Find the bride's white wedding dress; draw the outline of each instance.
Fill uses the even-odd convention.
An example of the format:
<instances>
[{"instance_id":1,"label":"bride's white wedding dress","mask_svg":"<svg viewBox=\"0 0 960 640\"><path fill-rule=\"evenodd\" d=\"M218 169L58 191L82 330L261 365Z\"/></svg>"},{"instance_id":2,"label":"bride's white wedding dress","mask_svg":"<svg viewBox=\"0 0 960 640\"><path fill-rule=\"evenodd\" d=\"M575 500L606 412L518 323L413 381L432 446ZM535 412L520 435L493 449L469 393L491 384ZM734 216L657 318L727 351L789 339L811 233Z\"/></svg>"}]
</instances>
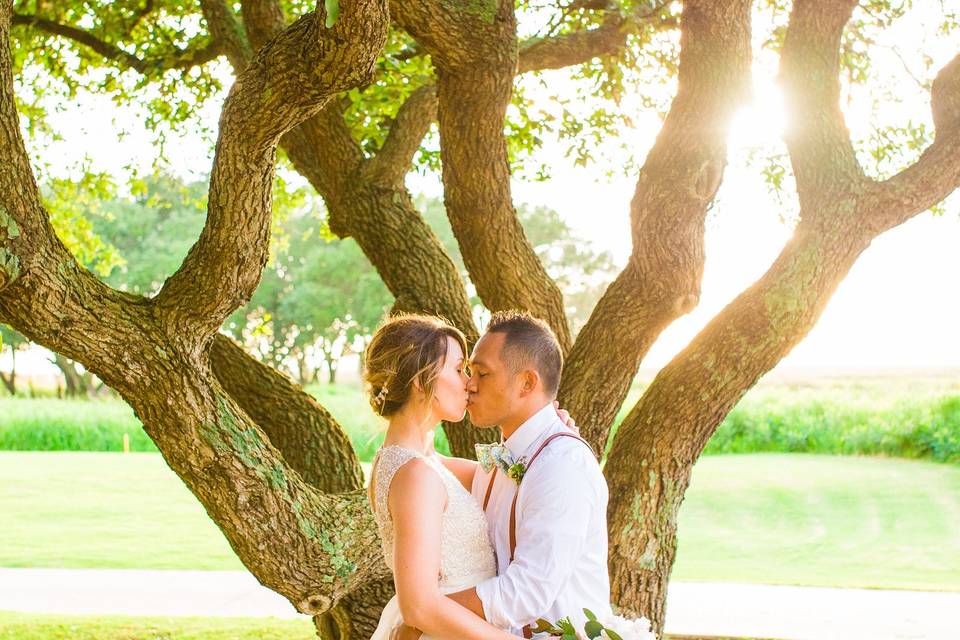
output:
<instances>
[{"instance_id":1,"label":"bride's white wedding dress","mask_svg":"<svg viewBox=\"0 0 960 640\"><path fill-rule=\"evenodd\" d=\"M438 473L446 488L448 499L441 526L439 590L444 594L462 591L496 575L496 562L487 532L487 524L482 509L473 497L436 456L425 456L415 451L400 446L387 446L380 449L374 461L374 485L375 516L382 542L385 562L393 572L393 549L394 533L388 507L388 494L393 477L402 466L414 458L421 459ZM403 622L396 595L386 605L371 640L388 640L391 630ZM429 640L425 634L422 640Z\"/></svg>"}]
</instances>

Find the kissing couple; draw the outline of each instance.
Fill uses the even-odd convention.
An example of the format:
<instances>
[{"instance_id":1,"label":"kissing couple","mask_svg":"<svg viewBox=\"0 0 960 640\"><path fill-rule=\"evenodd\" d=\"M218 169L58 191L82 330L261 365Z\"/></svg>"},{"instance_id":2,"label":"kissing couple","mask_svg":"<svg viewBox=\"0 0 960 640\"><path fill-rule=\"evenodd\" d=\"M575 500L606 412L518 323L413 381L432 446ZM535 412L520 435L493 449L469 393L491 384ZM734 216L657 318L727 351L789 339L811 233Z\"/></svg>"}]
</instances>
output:
<instances>
[{"instance_id":1,"label":"kissing couple","mask_svg":"<svg viewBox=\"0 0 960 640\"><path fill-rule=\"evenodd\" d=\"M384 609L372 640L507 640L532 636L531 627L540 617L552 622L568 616L577 628L584 628L584 607L602 617L610 615L606 517L608 489L591 447L577 435L572 420L554 404L563 362L558 340L546 323L525 313L500 311L493 316L468 361L465 335L436 317L407 315L389 319L377 330L365 354L364 376L373 409L389 421L384 442L373 461L369 497L382 541L384 558L394 577L396 593ZM439 455L433 448L432 434L439 421L460 422L466 413L477 427L500 428L504 441L499 445L477 445L478 462Z\"/></svg>"}]
</instances>

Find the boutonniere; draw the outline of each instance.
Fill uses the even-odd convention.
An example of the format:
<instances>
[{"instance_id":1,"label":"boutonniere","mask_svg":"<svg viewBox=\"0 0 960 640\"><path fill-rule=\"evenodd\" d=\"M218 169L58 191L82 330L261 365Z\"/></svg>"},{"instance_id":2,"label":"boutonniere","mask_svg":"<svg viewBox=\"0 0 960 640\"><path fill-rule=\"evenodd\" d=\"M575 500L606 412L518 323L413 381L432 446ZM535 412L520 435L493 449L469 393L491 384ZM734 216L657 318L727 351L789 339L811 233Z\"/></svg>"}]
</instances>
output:
<instances>
[{"instance_id":1,"label":"boutonniere","mask_svg":"<svg viewBox=\"0 0 960 640\"><path fill-rule=\"evenodd\" d=\"M477 444L475 448L478 461L485 472L489 472L495 467L500 469L512 480L519 485L526 470L527 464L527 457L515 459L509 449L502 444Z\"/></svg>"},{"instance_id":2,"label":"boutonniere","mask_svg":"<svg viewBox=\"0 0 960 640\"><path fill-rule=\"evenodd\" d=\"M519 485L525 473L527 466L527 461L526 457L521 457L512 464L506 469L506 475L514 481L518 485Z\"/></svg>"}]
</instances>

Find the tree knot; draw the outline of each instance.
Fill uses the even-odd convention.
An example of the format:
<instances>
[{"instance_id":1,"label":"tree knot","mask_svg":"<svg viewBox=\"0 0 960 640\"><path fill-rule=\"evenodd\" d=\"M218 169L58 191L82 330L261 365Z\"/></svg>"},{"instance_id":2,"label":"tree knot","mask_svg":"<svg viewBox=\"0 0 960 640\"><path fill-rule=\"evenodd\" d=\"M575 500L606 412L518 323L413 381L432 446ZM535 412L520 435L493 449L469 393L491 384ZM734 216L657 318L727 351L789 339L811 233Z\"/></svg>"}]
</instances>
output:
<instances>
[{"instance_id":1,"label":"tree knot","mask_svg":"<svg viewBox=\"0 0 960 640\"><path fill-rule=\"evenodd\" d=\"M330 598L321 594L314 594L309 596L305 599L298 603L297 608L301 613L313 616L319 615L331 609L334 601Z\"/></svg>"}]
</instances>

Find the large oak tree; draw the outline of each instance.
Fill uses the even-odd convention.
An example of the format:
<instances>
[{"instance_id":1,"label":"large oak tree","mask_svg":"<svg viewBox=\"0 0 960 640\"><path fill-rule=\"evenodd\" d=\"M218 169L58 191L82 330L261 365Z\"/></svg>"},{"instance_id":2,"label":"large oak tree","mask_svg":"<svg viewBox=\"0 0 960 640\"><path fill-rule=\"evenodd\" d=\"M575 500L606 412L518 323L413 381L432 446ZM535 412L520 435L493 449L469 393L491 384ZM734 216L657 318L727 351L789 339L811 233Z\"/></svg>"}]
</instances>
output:
<instances>
[{"instance_id":1,"label":"large oak tree","mask_svg":"<svg viewBox=\"0 0 960 640\"><path fill-rule=\"evenodd\" d=\"M391 588L363 493L360 467L343 431L330 414L294 384L217 333L222 321L253 295L269 245L272 180L278 147L325 200L333 233L354 237L396 300L394 309L442 314L476 340L467 292L455 265L415 206L404 180L435 122L446 209L472 282L486 308L526 308L551 323L567 357L560 399L584 427L584 435L601 450L642 359L662 330L698 303L704 263L704 221L725 173L730 116L748 97L753 57L750 0L687 0L677 21L672 3L577 1L562 5L550 34L525 41L518 37L517 6L504 0L328 0L316 6L273 0L202 1L197 6L166 2L58 3L1 0L0 10L0 321L95 373L131 405L172 469L185 481L257 579L315 618L322 638L368 637ZM939 203L960 184L960 56L939 71L930 91L935 137L915 162L886 180L870 178L859 164L840 106L843 35L857 4L851 0L794 0L782 45L781 77L792 121L786 141L801 208L794 234L765 275L728 305L661 371L626 417L611 445L607 462L613 600L627 613L647 615L662 628L666 587L675 553L677 516L693 466L712 433L743 394L809 333L839 283L875 237ZM57 43L44 53L55 75L69 49L86 68L108 69L100 90L120 92L114 71L167 87L180 81L201 91L209 89L203 66L224 55L237 77L223 107L212 170L206 225L182 265L152 298L115 291L79 265L54 232L38 191L14 99L14 74L42 43ZM655 142L638 171L630 210L633 253L574 340L561 295L523 234L511 196L511 145L504 128L518 75L596 61L615 69L656 32L680 30L676 92ZM469 455L473 441L490 435L461 424L447 433L454 452ZM152 108L170 114L172 97L164 93ZM203 16L199 32L183 28L190 17Z\"/></svg>"}]
</instances>

